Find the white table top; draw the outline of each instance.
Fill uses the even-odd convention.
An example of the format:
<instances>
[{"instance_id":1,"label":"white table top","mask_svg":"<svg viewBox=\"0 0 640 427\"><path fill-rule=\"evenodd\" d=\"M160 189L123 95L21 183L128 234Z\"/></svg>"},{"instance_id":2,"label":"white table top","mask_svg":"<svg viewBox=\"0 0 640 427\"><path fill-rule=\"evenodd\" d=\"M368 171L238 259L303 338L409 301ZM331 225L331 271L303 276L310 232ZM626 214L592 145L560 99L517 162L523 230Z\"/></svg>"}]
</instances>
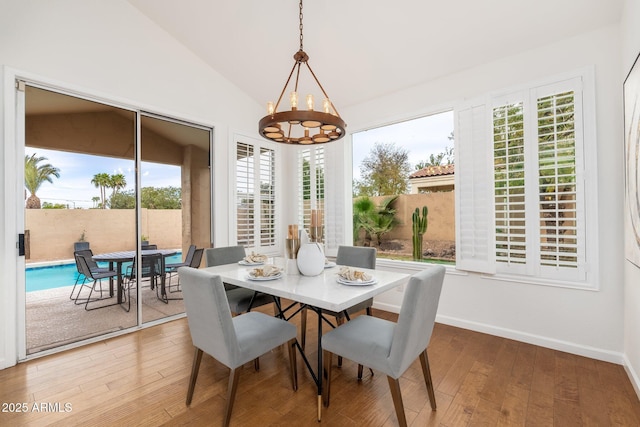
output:
<instances>
[{"instance_id":1,"label":"white table top","mask_svg":"<svg viewBox=\"0 0 640 427\"><path fill-rule=\"evenodd\" d=\"M410 276L408 274L378 270L358 269L369 273L378 280L375 285L361 286L350 286L337 283L336 278L340 266L325 269L319 276L290 275L283 272L282 277L276 280L260 281L248 279L248 272L254 267L236 264L227 264L219 266L205 268L204 270L220 275L223 282L303 303L323 309L339 312L388 290L407 282Z\"/></svg>"}]
</instances>

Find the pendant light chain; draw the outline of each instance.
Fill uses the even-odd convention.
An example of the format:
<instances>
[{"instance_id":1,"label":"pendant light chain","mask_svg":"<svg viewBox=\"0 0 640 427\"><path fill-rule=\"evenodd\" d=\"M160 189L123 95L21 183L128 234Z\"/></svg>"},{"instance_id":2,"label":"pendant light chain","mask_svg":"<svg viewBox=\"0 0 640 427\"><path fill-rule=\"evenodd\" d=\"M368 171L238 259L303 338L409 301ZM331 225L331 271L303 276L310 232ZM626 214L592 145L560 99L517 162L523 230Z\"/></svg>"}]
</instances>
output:
<instances>
[{"instance_id":1,"label":"pendant light chain","mask_svg":"<svg viewBox=\"0 0 640 427\"><path fill-rule=\"evenodd\" d=\"M304 145L309 144L324 143L341 139L345 134L346 125L340 116L332 102L308 63L309 56L303 49L303 0L299 0L299 37L300 45L299 50L293 55L294 63L291 71L276 103L267 102L267 114L259 122L259 131L262 136L270 141L288 144L297 144ZM306 109L300 107L298 103L298 84L300 80L301 67L305 63L306 68L324 96L322 110L315 110L313 104L313 94L306 95ZM291 109L278 111L282 100L293 77L295 77L290 99L291 103Z\"/></svg>"},{"instance_id":2,"label":"pendant light chain","mask_svg":"<svg viewBox=\"0 0 640 427\"><path fill-rule=\"evenodd\" d=\"M300 0L299 7L299 20L300 40L300 51L303 51L303 4L302 0Z\"/></svg>"}]
</instances>

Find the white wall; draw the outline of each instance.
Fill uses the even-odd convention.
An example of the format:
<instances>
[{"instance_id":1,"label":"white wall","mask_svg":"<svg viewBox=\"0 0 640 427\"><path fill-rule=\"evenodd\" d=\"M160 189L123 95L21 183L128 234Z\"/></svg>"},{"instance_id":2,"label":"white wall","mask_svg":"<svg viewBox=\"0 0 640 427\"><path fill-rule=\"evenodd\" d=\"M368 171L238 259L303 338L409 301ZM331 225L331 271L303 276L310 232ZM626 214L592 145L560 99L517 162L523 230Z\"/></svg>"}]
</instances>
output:
<instances>
[{"instance_id":1,"label":"white wall","mask_svg":"<svg viewBox=\"0 0 640 427\"><path fill-rule=\"evenodd\" d=\"M624 303L624 321L625 325L624 336L624 351L626 358L626 365L627 371L633 380L636 391L640 396L640 338L638 326L640 322L640 269L629 262L625 260L624 267L625 298ZM640 27L637 22L640 15L640 0L625 0L622 24L622 63L621 78L624 79L640 51ZM625 233L631 233L631 230L625 230Z\"/></svg>"},{"instance_id":2,"label":"white wall","mask_svg":"<svg viewBox=\"0 0 640 427\"><path fill-rule=\"evenodd\" d=\"M119 0L19 0L0 0L0 65L4 66L3 77L12 77L14 72L21 76L56 84L95 96L208 125L215 126L214 178L217 183L227 182L229 136L236 132L256 134L255 118L263 114L262 108L141 14L127 2ZM21 159L23 155L16 152L11 123L4 123L12 115L13 90L6 90L0 112L0 134L3 138L0 160L3 170L0 176L0 240L1 245L0 266L4 279L0 285L0 368L15 364L15 317L16 231L15 206L19 197L14 178L16 171L8 158ZM217 185L214 200L214 227L215 244L225 244L228 236L227 185ZM211 25L223 17L212 17Z\"/></svg>"},{"instance_id":3,"label":"white wall","mask_svg":"<svg viewBox=\"0 0 640 427\"><path fill-rule=\"evenodd\" d=\"M600 245L599 291L589 291L511 282L503 282L473 274L447 274L438 313L438 321L619 363L623 361L623 252L622 199L623 177L621 168L622 150L622 105L619 27L611 26L481 66L343 111L351 132L453 106L456 101L546 78L588 66L595 66L597 122L598 187L589 191L598 191L599 205L599 241L590 243ZM399 303L402 294L392 291L375 300L378 306L390 308Z\"/></svg>"}]
</instances>

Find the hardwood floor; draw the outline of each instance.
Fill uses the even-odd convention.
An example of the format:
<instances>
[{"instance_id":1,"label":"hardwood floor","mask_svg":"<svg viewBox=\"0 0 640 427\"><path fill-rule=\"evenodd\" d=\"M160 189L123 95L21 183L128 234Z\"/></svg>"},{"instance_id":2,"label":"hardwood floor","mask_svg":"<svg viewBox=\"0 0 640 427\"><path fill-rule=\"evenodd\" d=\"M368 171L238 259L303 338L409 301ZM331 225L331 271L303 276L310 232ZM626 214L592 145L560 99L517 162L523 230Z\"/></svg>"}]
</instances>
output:
<instances>
[{"instance_id":1,"label":"hardwood floor","mask_svg":"<svg viewBox=\"0 0 640 427\"><path fill-rule=\"evenodd\" d=\"M631 426L640 426L640 403L624 370L621 366L449 326L437 324L428 350L438 409L431 411L419 362L415 362L400 380L408 423L412 426ZM221 425L226 396L228 370L205 353L191 408L184 406L193 353L186 318L95 344L23 363L0 372L0 425L57 426L134 426L184 425L199 426ZM258 373L248 363L242 371L231 426L396 426L397 422L386 377L378 372L373 378L366 369L362 382L356 382L357 366L345 359L342 369L334 367L330 408L323 408L322 424L316 422L316 389L299 356L298 361L299 389L295 393L289 385L286 348L281 347L262 357ZM316 325L314 315L309 316L306 346L315 367ZM376 316L395 320L396 315L374 310ZM26 412L16 412L25 403Z\"/></svg>"}]
</instances>

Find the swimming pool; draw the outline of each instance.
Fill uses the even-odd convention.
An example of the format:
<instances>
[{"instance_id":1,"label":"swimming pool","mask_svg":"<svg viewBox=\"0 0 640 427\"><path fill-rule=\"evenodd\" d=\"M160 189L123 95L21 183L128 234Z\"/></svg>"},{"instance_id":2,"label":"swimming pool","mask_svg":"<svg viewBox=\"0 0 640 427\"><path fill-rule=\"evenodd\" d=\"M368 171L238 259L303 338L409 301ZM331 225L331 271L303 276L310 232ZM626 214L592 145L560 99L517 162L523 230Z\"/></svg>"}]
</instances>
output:
<instances>
[{"instance_id":1,"label":"swimming pool","mask_svg":"<svg viewBox=\"0 0 640 427\"><path fill-rule=\"evenodd\" d=\"M26 267L26 292L36 291L74 285L78 276L78 274L75 263L64 264L38 267ZM165 259L167 263L175 263L182 262L182 254L179 252ZM123 272L129 264L131 263L123 263ZM99 265L107 267L108 263L99 263Z\"/></svg>"}]
</instances>

